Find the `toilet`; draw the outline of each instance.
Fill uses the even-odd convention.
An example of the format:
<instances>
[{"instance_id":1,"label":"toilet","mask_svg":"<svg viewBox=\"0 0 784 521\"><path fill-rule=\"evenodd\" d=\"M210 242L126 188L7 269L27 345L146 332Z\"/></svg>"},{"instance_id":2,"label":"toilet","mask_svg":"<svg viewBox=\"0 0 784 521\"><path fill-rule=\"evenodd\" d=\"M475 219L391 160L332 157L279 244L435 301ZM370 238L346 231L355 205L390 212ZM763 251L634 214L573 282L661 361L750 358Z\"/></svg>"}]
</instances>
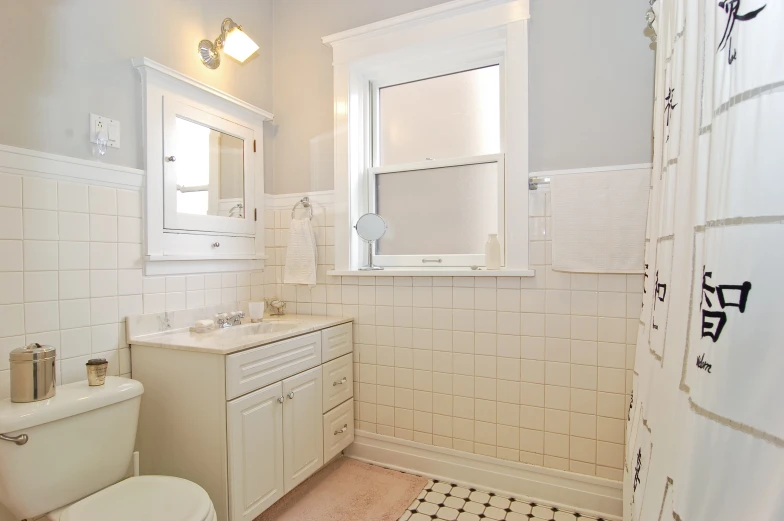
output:
<instances>
[{"instance_id":1,"label":"toilet","mask_svg":"<svg viewBox=\"0 0 784 521\"><path fill-rule=\"evenodd\" d=\"M8 437L27 435L28 441L22 445L0 438L0 502L16 519L60 521L215 521L217 517L209 496L198 484L179 478L166 476L142 476L128 477L134 447L141 396L144 390L141 383L127 378L107 377L104 386L90 387L86 381L60 386L55 396L47 400L30 403L13 403L8 399L0 401L0 433Z\"/></svg>"}]
</instances>

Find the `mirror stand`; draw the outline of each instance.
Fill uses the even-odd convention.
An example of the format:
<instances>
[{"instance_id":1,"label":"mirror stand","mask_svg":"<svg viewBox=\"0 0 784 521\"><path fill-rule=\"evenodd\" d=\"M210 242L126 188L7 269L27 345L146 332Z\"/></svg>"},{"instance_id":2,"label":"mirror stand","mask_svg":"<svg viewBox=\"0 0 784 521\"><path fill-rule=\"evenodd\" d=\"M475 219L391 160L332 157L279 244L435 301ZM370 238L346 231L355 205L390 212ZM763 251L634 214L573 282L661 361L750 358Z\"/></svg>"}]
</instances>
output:
<instances>
[{"instance_id":1,"label":"mirror stand","mask_svg":"<svg viewBox=\"0 0 784 521\"><path fill-rule=\"evenodd\" d=\"M359 237L368 244L368 264L358 269L361 271L375 271L382 270L385 268L373 265L373 246L379 239L383 237L386 232L387 228L386 222L378 215L374 213L367 213L360 217L354 227Z\"/></svg>"},{"instance_id":2,"label":"mirror stand","mask_svg":"<svg viewBox=\"0 0 784 521\"><path fill-rule=\"evenodd\" d=\"M373 265L373 245L375 241L366 241L368 249L368 265L359 268L360 271L373 271L384 270L384 267L376 266Z\"/></svg>"}]
</instances>

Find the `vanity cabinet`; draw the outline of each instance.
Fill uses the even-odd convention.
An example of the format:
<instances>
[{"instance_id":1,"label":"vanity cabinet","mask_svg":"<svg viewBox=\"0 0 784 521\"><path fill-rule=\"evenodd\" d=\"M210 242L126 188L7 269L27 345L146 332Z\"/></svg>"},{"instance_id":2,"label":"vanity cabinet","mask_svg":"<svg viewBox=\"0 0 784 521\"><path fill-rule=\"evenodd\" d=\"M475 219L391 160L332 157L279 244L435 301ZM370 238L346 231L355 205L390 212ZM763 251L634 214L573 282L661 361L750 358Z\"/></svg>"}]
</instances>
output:
<instances>
[{"instance_id":1,"label":"vanity cabinet","mask_svg":"<svg viewBox=\"0 0 784 521\"><path fill-rule=\"evenodd\" d=\"M253 520L257 514L270 506L284 494L283 425L282 405L279 400L282 395L282 383L279 382L232 401L228 406L228 430L229 478L232 488L230 511L234 513L233 520Z\"/></svg>"},{"instance_id":2,"label":"vanity cabinet","mask_svg":"<svg viewBox=\"0 0 784 521\"><path fill-rule=\"evenodd\" d=\"M227 415L228 423L228 443L231 511L236 513L232 520L252 520L278 499L320 468L324 461L322 429L322 367L316 367L229 402Z\"/></svg>"},{"instance_id":3,"label":"vanity cabinet","mask_svg":"<svg viewBox=\"0 0 784 521\"><path fill-rule=\"evenodd\" d=\"M132 376L144 385L137 440L142 474L172 475L193 481L205 488L212 500L220 521L251 521L342 451L354 440L352 326L350 322L237 352L225 354L131 344ZM326 361L322 357L325 353L332 358Z\"/></svg>"}]
</instances>

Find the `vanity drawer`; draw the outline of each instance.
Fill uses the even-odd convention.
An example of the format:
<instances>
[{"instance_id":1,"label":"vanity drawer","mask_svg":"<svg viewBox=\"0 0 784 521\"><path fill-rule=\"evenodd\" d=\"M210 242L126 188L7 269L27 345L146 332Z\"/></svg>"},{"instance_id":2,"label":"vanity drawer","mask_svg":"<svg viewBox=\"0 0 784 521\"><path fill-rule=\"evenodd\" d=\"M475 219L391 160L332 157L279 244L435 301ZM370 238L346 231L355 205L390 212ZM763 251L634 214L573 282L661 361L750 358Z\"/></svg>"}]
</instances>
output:
<instances>
[{"instance_id":1,"label":"vanity drawer","mask_svg":"<svg viewBox=\"0 0 784 521\"><path fill-rule=\"evenodd\" d=\"M323 399L323 413L342 403L353 396L353 355L350 353L322 365Z\"/></svg>"},{"instance_id":2,"label":"vanity drawer","mask_svg":"<svg viewBox=\"0 0 784 521\"><path fill-rule=\"evenodd\" d=\"M324 415L323 425L324 433L324 462L326 463L354 441L354 428L353 399L350 399Z\"/></svg>"},{"instance_id":3,"label":"vanity drawer","mask_svg":"<svg viewBox=\"0 0 784 521\"><path fill-rule=\"evenodd\" d=\"M320 332L315 332L226 356L226 399L231 400L237 397L321 364L322 341Z\"/></svg>"},{"instance_id":4,"label":"vanity drawer","mask_svg":"<svg viewBox=\"0 0 784 521\"><path fill-rule=\"evenodd\" d=\"M326 329L321 331L322 339L322 361L325 362L346 354L352 352L353 348L353 323L346 323Z\"/></svg>"}]
</instances>

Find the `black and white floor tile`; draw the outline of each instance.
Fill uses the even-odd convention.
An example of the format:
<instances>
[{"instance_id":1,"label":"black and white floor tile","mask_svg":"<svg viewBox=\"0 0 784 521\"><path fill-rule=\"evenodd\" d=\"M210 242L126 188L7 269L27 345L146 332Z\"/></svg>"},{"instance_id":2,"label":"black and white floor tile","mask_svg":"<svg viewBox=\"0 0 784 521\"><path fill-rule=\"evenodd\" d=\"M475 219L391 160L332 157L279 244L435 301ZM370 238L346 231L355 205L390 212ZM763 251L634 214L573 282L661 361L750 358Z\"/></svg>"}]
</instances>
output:
<instances>
[{"instance_id":1,"label":"black and white floor tile","mask_svg":"<svg viewBox=\"0 0 784 521\"><path fill-rule=\"evenodd\" d=\"M472 488L466 488L445 482L429 481L419 495L399 521L429 521L433 520L456 521L475 521L484 520L501 521L603 521L576 513L489 493L479 491Z\"/></svg>"}]
</instances>

